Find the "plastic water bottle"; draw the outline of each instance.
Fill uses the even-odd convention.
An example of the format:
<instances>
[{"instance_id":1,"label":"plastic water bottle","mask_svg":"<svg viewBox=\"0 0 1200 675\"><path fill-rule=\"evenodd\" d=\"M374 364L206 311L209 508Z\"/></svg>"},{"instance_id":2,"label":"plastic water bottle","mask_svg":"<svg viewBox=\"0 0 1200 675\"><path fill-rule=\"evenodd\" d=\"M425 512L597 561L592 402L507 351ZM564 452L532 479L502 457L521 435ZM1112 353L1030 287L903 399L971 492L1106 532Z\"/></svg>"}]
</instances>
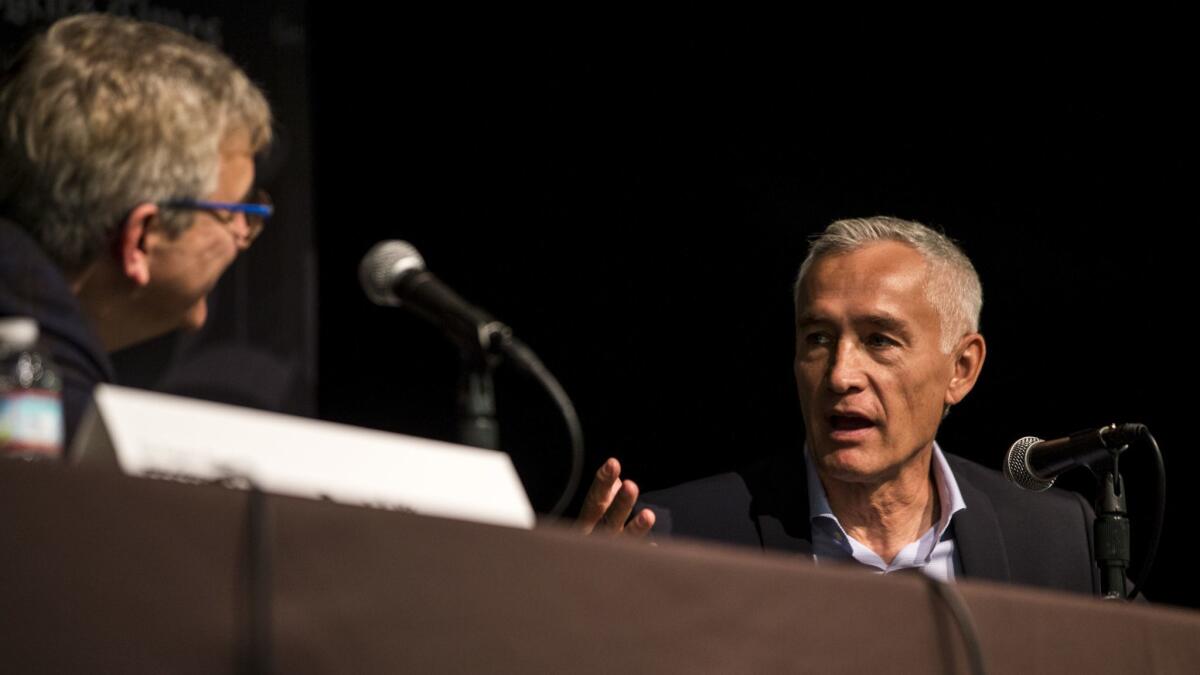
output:
<instances>
[{"instance_id":1,"label":"plastic water bottle","mask_svg":"<svg viewBox=\"0 0 1200 675\"><path fill-rule=\"evenodd\" d=\"M0 456L33 460L38 459L57 459L61 457L64 431L61 390L61 378L49 355L38 348L39 325L33 319L24 317L0 317Z\"/></svg>"}]
</instances>

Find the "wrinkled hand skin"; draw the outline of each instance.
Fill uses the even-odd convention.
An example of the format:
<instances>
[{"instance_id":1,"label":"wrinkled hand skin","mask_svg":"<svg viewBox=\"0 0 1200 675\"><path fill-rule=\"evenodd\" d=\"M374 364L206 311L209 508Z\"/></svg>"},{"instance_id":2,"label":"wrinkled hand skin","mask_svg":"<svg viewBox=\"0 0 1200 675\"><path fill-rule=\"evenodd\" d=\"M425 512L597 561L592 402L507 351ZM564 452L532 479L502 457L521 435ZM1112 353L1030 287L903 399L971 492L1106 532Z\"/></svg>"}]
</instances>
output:
<instances>
[{"instance_id":1,"label":"wrinkled hand skin","mask_svg":"<svg viewBox=\"0 0 1200 675\"><path fill-rule=\"evenodd\" d=\"M631 521L630 516L639 494L638 486L632 481L620 479L621 465L615 458L609 458L597 471L575 524L576 528L586 534L601 534L643 537L651 530L655 521L654 513L648 509L642 509Z\"/></svg>"}]
</instances>

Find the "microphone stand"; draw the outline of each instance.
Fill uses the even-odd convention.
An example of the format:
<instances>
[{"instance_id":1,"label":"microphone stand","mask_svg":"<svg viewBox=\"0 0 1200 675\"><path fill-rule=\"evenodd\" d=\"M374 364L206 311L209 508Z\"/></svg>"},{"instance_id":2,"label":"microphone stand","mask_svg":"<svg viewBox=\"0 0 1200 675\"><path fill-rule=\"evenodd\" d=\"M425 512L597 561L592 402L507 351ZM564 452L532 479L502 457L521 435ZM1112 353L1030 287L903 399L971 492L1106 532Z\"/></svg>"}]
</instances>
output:
<instances>
[{"instance_id":1,"label":"microphone stand","mask_svg":"<svg viewBox=\"0 0 1200 675\"><path fill-rule=\"evenodd\" d=\"M492 375L501 358L499 351L503 341L512 336L507 326L498 322L491 322L478 330L478 342L471 344L459 342L462 361L457 397L458 437L463 444L486 449L499 450L500 446L493 379Z\"/></svg>"},{"instance_id":2,"label":"microphone stand","mask_svg":"<svg viewBox=\"0 0 1200 675\"><path fill-rule=\"evenodd\" d=\"M571 467L566 485L549 514L559 517L565 510L578 487L582 474L584 454L582 430L573 404L561 385L540 360L527 346L512 336L511 330L504 324L493 320L480 327L476 335L479 340L457 340L462 358L463 369L459 382L458 409L458 427L460 440L465 444L495 450L500 449L492 373L502 359L507 358L539 382L558 407L571 438Z\"/></svg>"},{"instance_id":3,"label":"microphone stand","mask_svg":"<svg viewBox=\"0 0 1200 675\"><path fill-rule=\"evenodd\" d=\"M1126 573L1131 557L1130 523L1126 509L1125 487L1118 469L1118 458L1129 446L1124 445L1110 450L1111 461L1103 474L1101 491L1095 502L1097 517L1094 523L1094 558L1100 569L1101 594L1105 600L1127 600Z\"/></svg>"}]
</instances>

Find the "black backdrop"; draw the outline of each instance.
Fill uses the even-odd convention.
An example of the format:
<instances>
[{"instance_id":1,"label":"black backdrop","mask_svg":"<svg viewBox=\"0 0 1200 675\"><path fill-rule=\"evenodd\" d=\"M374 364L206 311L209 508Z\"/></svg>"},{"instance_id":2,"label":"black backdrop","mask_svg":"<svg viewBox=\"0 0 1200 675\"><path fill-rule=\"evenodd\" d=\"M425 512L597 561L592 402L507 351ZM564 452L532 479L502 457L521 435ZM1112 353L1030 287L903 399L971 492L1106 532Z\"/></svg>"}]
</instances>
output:
<instances>
[{"instance_id":1,"label":"black backdrop","mask_svg":"<svg viewBox=\"0 0 1200 675\"><path fill-rule=\"evenodd\" d=\"M790 284L809 237L834 218L888 213L940 226L961 242L983 276L988 359L978 388L948 419L939 438L945 448L994 467L1019 435L1052 437L1115 420L1147 423L1164 449L1173 492L1152 597L1179 604L1200 605L1186 566L1190 471L1197 467L1184 433L1194 379L1189 296L1193 140L1178 88L1146 78L1136 65L991 66L987 71L942 61L938 75L876 55L850 64L828 53L768 53L755 36L616 38L610 35L516 33L418 25L363 26L317 11L313 44L321 294L319 411L331 420L452 439L456 354L435 330L403 312L369 306L356 285L356 265L375 240L395 238L412 241L438 276L512 326L556 373L579 407L588 444L588 471L611 453L647 489L720 471L799 443L802 433L792 382ZM549 401L522 377L505 371L498 378L502 436L538 508L549 508L565 470L566 437ZM1125 463L1140 558L1152 502L1150 457L1140 452ZM1091 496L1091 480L1084 474L1064 481Z\"/></svg>"}]
</instances>

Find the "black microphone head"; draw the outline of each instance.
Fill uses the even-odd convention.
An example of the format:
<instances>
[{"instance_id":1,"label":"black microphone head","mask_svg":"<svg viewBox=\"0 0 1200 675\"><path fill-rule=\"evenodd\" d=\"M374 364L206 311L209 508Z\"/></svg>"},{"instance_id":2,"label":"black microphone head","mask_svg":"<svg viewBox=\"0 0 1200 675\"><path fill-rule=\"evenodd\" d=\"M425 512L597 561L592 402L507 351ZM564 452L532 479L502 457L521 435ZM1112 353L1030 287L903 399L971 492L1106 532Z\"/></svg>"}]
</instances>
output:
<instances>
[{"instance_id":1,"label":"black microphone head","mask_svg":"<svg viewBox=\"0 0 1200 675\"><path fill-rule=\"evenodd\" d=\"M1044 491L1053 485L1055 479L1044 480L1034 475L1028 464L1028 452L1035 444L1040 443L1043 439L1031 436L1027 436L1019 439L1012 445L1006 455L1003 470L1004 477L1025 489L1035 491Z\"/></svg>"},{"instance_id":2,"label":"black microphone head","mask_svg":"<svg viewBox=\"0 0 1200 675\"><path fill-rule=\"evenodd\" d=\"M365 254L360 264L359 271L360 282L367 296L373 303L388 306L399 306L401 302L394 290L396 282L408 274L426 269L422 255L408 242L397 240L388 240L377 243Z\"/></svg>"}]
</instances>

